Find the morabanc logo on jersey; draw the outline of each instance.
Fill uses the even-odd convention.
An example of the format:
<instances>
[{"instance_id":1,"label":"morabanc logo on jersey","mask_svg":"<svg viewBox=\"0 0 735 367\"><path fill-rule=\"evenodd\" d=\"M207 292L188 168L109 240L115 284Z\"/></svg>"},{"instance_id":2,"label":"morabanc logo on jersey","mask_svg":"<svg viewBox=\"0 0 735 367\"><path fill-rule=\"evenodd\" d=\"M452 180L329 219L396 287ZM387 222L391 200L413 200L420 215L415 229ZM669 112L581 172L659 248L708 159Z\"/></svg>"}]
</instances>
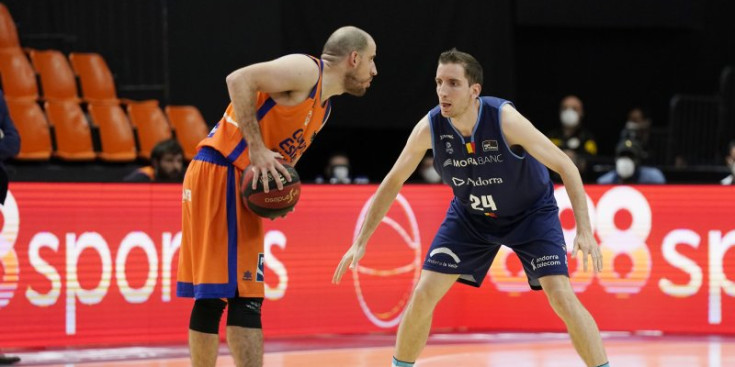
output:
<instances>
[{"instance_id":1,"label":"morabanc logo on jersey","mask_svg":"<svg viewBox=\"0 0 735 367\"><path fill-rule=\"evenodd\" d=\"M452 160L453 167L466 167L471 165L475 166L493 163L500 163L504 161L501 153L496 155L489 155L474 157L470 157L463 159L456 159Z\"/></svg>"}]
</instances>

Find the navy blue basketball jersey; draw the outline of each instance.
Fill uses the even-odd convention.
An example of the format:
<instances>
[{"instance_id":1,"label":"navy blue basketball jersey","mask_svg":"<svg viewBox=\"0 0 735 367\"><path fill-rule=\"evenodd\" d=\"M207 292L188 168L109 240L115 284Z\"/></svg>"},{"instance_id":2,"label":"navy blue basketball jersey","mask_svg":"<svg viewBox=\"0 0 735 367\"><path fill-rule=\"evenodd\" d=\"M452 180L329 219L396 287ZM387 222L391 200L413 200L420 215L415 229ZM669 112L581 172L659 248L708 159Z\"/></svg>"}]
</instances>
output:
<instances>
[{"instance_id":1,"label":"navy blue basketball jersey","mask_svg":"<svg viewBox=\"0 0 735 367\"><path fill-rule=\"evenodd\" d=\"M453 205L459 204L467 213L499 218L510 218L547 206L557 207L553 194L554 189L547 168L526 152L515 154L505 142L500 123L501 107L510 101L494 97L480 97L480 106L477 121L471 136L462 136L452 125L451 119L443 117L438 106L431 110L428 115L432 134L432 144L435 168L440 172L443 181L452 187L454 195Z\"/></svg>"}]
</instances>

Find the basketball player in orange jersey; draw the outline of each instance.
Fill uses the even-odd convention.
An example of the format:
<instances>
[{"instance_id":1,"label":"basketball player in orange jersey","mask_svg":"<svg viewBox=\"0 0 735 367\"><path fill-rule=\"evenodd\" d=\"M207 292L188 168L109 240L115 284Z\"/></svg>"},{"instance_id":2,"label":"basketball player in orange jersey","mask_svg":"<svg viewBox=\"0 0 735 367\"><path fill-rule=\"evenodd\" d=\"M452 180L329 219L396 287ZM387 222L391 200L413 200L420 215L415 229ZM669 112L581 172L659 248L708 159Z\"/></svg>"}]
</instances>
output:
<instances>
[{"instance_id":1,"label":"basketball player in orange jersey","mask_svg":"<svg viewBox=\"0 0 735 367\"><path fill-rule=\"evenodd\" d=\"M364 95L377 71L375 64L376 43L368 33L354 26L338 28L327 40L320 58L299 54L292 54L267 62L254 64L234 71L226 79L231 101L223 117L199 145L197 154L188 168L183 182L182 233L177 284L177 296L195 298L189 325L189 343L192 366L215 366L219 343L218 328L224 308L228 306L226 334L229 347L236 365L240 367L262 366L263 342L260 311L264 295L264 240L261 219L247 209L240 197L238 184L246 167L250 166L254 173L253 186L259 178L265 180L269 173L276 178L279 171L290 181L290 176L278 159L295 164L329 117L331 106L330 97L346 93L358 96ZM277 190L284 185L277 179Z\"/></svg>"}]
</instances>

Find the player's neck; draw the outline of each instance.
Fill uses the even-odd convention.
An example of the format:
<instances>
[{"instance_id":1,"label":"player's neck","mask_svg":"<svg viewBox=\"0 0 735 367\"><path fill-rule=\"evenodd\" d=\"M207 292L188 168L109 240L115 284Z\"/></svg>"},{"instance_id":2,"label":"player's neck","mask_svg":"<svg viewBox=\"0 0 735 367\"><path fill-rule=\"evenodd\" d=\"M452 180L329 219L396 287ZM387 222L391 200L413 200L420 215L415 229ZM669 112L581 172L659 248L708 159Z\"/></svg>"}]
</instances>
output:
<instances>
[{"instance_id":1,"label":"player's neck","mask_svg":"<svg viewBox=\"0 0 735 367\"><path fill-rule=\"evenodd\" d=\"M451 118L452 124L465 136L470 136L473 130L478 118L479 108L479 99L475 99L462 114Z\"/></svg>"},{"instance_id":2,"label":"player's neck","mask_svg":"<svg viewBox=\"0 0 735 367\"><path fill-rule=\"evenodd\" d=\"M325 63L324 70L322 76L322 84L321 101L325 101L331 97L337 95L343 94L345 92L343 84L343 78L340 73L328 64Z\"/></svg>"}]
</instances>

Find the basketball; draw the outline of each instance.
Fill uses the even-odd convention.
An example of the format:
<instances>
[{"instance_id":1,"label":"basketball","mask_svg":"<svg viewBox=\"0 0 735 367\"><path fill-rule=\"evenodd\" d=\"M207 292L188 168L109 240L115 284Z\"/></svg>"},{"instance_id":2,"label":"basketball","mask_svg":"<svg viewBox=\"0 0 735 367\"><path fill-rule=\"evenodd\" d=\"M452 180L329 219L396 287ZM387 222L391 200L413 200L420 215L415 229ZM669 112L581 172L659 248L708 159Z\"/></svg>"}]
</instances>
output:
<instances>
[{"instance_id":1,"label":"basketball","mask_svg":"<svg viewBox=\"0 0 735 367\"><path fill-rule=\"evenodd\" d=\"M242 177L245 188L242 193L242 197L247 207L259 216L266 218L273 219L284 216L291 211L299 200L301 189L301 184L297 171L290 165L282 161L280 163L285 167L291 176L292 180L290 183L279 172L279 178L283 185L283 190L278 190L274 179L271 173L268 174L268 182L269 192L264 192L264 188L262 180L258 180L256 189L252 189L253 172L251 168L247 167Z\"/></svg>"}]
</instances>

